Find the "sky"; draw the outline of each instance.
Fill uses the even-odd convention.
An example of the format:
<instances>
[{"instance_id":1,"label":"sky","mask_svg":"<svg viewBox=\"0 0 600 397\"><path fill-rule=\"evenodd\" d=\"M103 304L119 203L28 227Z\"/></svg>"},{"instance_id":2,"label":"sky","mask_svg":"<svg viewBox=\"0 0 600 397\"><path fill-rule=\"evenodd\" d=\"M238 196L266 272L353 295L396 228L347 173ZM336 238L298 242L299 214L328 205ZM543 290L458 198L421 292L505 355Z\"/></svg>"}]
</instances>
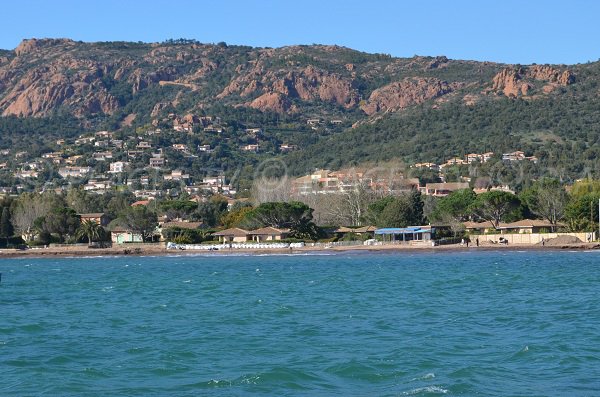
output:
<instances>
[{"instance_id":1,"label":"sky","mask_svg":"<svg viewBox=\"0 0 600 397\"><path fill-rule=\"evenodd\" d=\"M362 0L286 0L106 0L98 1L76 0L9 0L0 5L0 49L14 49L23 38L63 37L84 41L134 41L155 42L173 38L187 38L206 43L222 42L261 47L276 47L298 44L335 44L371 53L384 53L400 57L445 55L449 58L527 64L535 63L572 64L598 60L600 56L600 24L597 20L600 15L600 1L590 0L470 0Z\"/></svg>"}]
</instances>

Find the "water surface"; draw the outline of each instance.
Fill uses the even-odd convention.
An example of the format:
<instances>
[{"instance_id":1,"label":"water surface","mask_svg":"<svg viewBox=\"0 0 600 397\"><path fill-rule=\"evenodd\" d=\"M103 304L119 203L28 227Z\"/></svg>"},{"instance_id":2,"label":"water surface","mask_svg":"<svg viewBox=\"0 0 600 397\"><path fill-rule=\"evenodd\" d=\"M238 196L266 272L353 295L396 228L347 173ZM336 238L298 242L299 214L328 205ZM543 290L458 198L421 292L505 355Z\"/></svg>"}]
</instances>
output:
<instances>
[{"instance_id":1,"label":"water surface","mask_svg":"<svg viewBox=\"0 0 600 397\"><path fill-rule=\"evenodd\" d=\"M406 253L267 256L130 257L63 259L17 259L0 261L0 395L5 396L284 396L405 396L473 396L587 396L600 394L600 252L470 252L448 253Z\"/></svg>"}]
</instances>

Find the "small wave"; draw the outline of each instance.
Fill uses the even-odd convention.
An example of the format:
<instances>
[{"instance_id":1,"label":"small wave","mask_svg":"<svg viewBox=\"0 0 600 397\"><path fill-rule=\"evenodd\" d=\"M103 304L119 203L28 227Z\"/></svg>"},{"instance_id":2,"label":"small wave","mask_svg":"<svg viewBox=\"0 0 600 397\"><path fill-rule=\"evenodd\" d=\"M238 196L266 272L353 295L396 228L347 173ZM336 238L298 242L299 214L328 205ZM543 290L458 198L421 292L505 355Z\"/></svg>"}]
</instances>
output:
<instances>
[{"instance_id":1,"label":"small wave","mask_svg":"<svg viewBox=\"0 0 600 397\"><path fill-rule=\"evenodd\" d=\"M410 381L427 380L435 378L435 374L433 373L428 373L424 375L419 377L414 378Z\"/></svg>"},{"instance_id":2,"label":"small wave","mask_svg":"<svg viewBox=\"0 0 600 397\"><path fill-rule=\"evenodd\" d=\"M425 387L422 387L410 390L410 391L403 392L403 395L412 396L412 395L429 394L447 394L449 390L436 386L429 386Z\"/></svg>"},{"instance_id":3,"label":"small wave","mask_svg":"<svg viewBox=\"0 0 600 397\"><path fill-rule=\"evenodd\" d=\"M191 283L191 280L184 280L183 283Z\"/></svg>"}]
</instances>

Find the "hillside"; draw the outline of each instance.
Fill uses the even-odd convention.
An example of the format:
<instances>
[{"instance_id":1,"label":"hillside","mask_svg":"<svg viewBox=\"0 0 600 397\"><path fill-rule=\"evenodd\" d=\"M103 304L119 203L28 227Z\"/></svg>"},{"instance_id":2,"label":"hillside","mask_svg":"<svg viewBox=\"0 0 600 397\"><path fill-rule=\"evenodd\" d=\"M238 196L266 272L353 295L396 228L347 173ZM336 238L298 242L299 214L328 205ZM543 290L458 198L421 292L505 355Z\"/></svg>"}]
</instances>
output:
<instances>
[{"instance_id":1,"label":"hillside","mask_svg":"<svg viewBox=\"0 0 600 397\"><path fill-rule=\"evenodd\" d=\"M334 168L364 162L399 158L404 161L437 161L475 151L523 150L540 158L542 166L558 169L571 179L585 172L597 173L600 116L597 84L600 71L598 63L579 65L508 65L486 62L451 60L443 56L431 57L396 58L383 54L368 54L337 46L293 46L273 49L198 43L192 40L171 40L161 43L104 42L86 43L63 39L30 39L22 42L15 50L0 50L0 148L35 147L38 152L55 149L48 138L73 137L83 132L107 129L126 136L155 127L171 128L173 123L197 125L197 117L210 116L222 119L223 135L211 136L196 128L194 142L220 144L223 149L213 156L209 166L226 169L255 164L265 157L282 156L296 175L318 166ZM246 153L238 150L241 144L262 144L260 153ZM249 137L243 132L249 128L261 128L261 135ZM289 154L277 149L284 143L297 149Z\"/></svg>"}]
</instances>

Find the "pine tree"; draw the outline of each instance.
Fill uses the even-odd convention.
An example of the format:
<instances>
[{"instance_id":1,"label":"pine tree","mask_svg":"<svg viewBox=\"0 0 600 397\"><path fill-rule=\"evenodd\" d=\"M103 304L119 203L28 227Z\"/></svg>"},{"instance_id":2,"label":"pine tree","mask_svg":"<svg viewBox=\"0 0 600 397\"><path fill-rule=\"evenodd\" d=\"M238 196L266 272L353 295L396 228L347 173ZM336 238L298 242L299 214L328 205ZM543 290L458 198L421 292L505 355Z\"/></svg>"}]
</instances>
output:
<instances>
[{"instance_id":1,"label":"pine tree","mask_svg":"<svg viewBox=\"0 0 600 397\"><path fill-rule=\"evenodd\" d=\"M8 207L3 207L2 212L0 218L0 237L6 238L6 246L8 246L8 240L13 234L14 229L10 221L10 213Z\"/></svg>"}]
</instances>

